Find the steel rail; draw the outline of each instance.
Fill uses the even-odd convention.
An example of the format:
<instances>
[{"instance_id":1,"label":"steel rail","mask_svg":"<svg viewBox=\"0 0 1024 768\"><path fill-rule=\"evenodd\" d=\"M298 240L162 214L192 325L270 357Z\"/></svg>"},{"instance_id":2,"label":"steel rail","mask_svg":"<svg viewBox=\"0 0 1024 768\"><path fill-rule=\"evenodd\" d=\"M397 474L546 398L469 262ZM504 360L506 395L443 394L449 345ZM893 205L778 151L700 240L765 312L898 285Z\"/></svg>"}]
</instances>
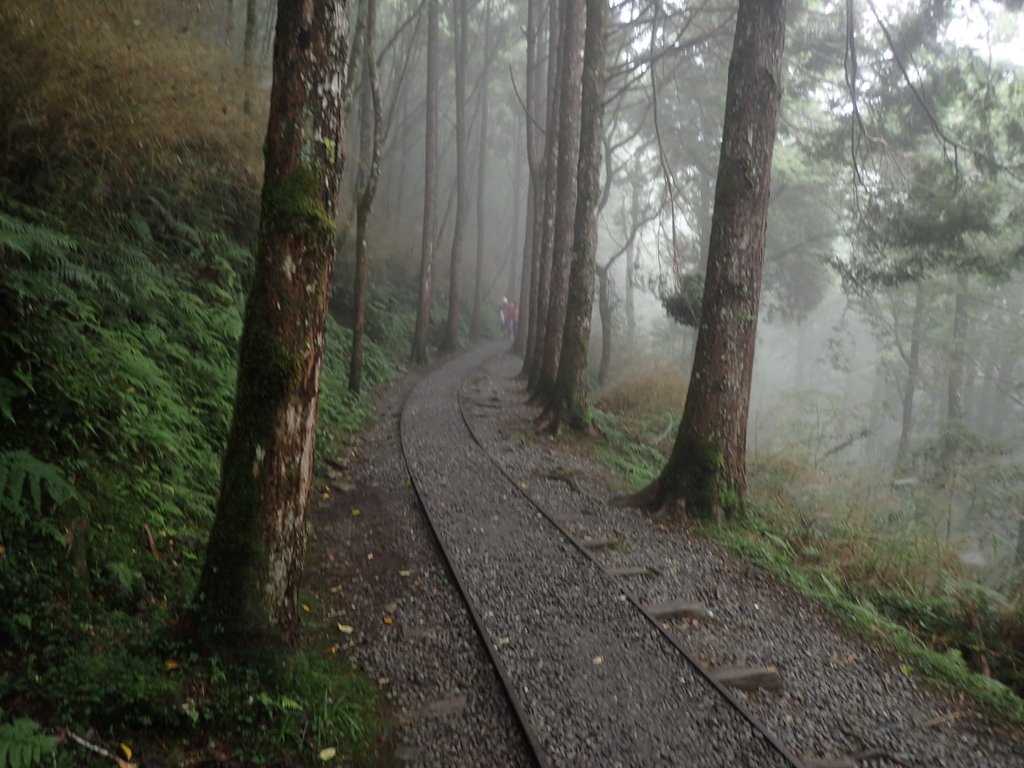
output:
<instances>
[{"instance_id":1,"label":"steel rail","mask_svg":"<svg viewBox=\"0 0 1024 768\"><path fill-rule=\"evenodd\" d=\"M462 577L456 569L449 550L435 525L435 518L423 495L421 482L417 479L409 459L404 429L409 400L426 378L410 389L402 403L399 421L400 449L413 490L441 556L445 567L470 615L474 627L500 680L503 693L513 711L518 727L527 743L532 761L540 768L551 768L551 761L544 749L540 740L526 717L523 704L516 692L507 668L497 652L497 646L486 630L479 612L471 598ZM461 401L458 407L461 413Z\"/></svg>"},{"instance_id":2,"label":"steel rail","mask_svg":"<svg viewBox=\"0 0 1024 768\"><path fill-rule=\"evenodd\" d=\"M805 763L790 750L739 701L737 697L712 675L709 669L692 654L667 629L628 592L622 591L629 602L686 660L739 714L774 750L794 768L806 768ZM472 375L490 361L493 357L483 362L463 378L457 394L458 408L462 420L476 445L488 459L515 488L517 492L569 541L571 545L603 572L603 568L593 552L588 549L545 509L543 505L528 492L519 483L491 453L487 448L468 417L464 405L463 391L464 385Z\"/></svg>"}]
</instances>

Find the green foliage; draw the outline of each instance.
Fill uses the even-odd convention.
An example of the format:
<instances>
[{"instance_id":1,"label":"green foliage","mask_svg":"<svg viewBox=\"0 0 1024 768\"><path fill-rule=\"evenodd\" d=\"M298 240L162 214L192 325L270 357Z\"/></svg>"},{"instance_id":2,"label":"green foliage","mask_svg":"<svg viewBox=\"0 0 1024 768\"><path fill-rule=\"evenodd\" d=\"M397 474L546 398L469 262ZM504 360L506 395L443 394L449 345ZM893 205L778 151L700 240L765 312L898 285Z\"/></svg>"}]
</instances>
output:
<instances>
[{"instance_id":1,"label":"green foliage","mask_svg":"<svg viewBox=\"0 0 1024 768\"><path fill-rule=\"evenodd\" d=\"M53 739L42 732L39 724L29 718L20 718L8 723L0 723L0 768L28 768L41 762L42 758L53 753L56 747Z\"/></svg>"},{"instance_id":2,"label":"green foliage","mask_svg":"<svg viewBox=\"0 0 1024 768\"><path fill-rule=\"evenodd\" d=\"M675 293L662 298L662 303L669 316L676 322L686 327L695 328L699 325L702 305L705 277L704 273L688 273L679 279L679 287Z\"/></svg>"}]
</instances>

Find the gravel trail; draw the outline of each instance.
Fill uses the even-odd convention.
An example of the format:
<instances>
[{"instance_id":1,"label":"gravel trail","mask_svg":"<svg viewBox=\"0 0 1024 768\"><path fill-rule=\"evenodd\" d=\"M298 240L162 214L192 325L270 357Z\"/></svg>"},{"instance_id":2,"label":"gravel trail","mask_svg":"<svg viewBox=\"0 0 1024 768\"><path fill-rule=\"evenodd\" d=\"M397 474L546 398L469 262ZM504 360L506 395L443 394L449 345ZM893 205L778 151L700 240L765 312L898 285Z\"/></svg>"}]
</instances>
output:
<instances>
[{"instance_id":1,"label":"gravel trail","mask_svg":"<svg viewBox=\"0 0 1024 768\"><path fill-rule=\"evenodd\" d=\"M824 609L757 568L736 560L715 545L660 525L637 510L608 507L604 471L571 445L536 436L530 425L537 411L525 404L522 385L515 379L522 361L504 354L474 373L465 387L463 403L474 432L505 471L577 538L614 537L622 543L593 551L597 560L607 567L643 565L657 568L657 575L622 577L617 582L643 604L686 598L703 604L713 614L709 619L666 621L666 628L707 666L772 666L779 670L784 684L780 691L737 694L743 702L785 744L811 764L846 766L929 766L1011 768L1024 765L1024 739L1018 730L1000 726L968 704L917 680L881 649L849 635ZM464 514L477 516L479 528L489 524L469 509ZM724 758L717 765L735 764ZM482 467L472 473L486 476Z\"/></svg>"},{"instance_id":2,"label":"gravel trail","mask_svg":"<svg viewBox=\"0 0 1024 768\"><path fill-rule=\"evenodd\" d=\"M401 434L406 457L433 522L483 619L485 630L508 673L531 727L537 732L547 757L556 765L635 766L674 765L701 766L783 766L791 764L627 601L622 589L624 582L606 574L569 542L518 491L475 443L460 416L458 393L464 378L501 349L501 344L477 348L423 378L410 395L402 417ZM504 413L490 403L478 407L494 418Z\"/></svg>"}]
</instances>

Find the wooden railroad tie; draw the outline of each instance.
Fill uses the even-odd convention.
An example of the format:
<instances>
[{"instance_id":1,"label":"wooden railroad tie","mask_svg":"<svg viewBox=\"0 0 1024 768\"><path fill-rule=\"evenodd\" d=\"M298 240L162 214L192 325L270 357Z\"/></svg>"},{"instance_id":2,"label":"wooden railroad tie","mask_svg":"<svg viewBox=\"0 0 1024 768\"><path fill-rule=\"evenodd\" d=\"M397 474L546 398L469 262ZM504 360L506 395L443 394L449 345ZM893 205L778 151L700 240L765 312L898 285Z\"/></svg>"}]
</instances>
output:
<instances>
[{"instance_id":1,"label":"wooden railroad tie","mask_svg":"<svg viewBox=\"0 0 1024 768\"><path fill-rule=\"evenodd\" d=\"M580 546L586 549L592 550L612 548L624 544L624 539L614 536L597 536L589 538L583 538L579 540Z\"/></svg>"},{"instance_id":2,"label":"wooden railroad tie","mask_svg":"<svg viewBox=\"0 0 1024 768\"><path fill-rule=\"evenodd\" d=\"M613 577L644 576L655 576L659 574L657 570L647 566L613 566L605 569L606 574Z\"/></svg>"},{"instance_id":3,"label":"wooden railroad tie","mask_svg":"<svg viewBox=\"0 0 1024 768\"><path fill-rule=\"evenodd\" d=\"M681 618L690 619L704 619L708 617L708 611L703 604L684 599L679 599L661 603L643 605L644 610L657 620L664 621Z\"/></svg>"},{"instance_id":4,"label":"wooden railroad tie","mask_svg":"<svg viewBox=\"0 0 1024 768\"><path fill-rule=\"evenodd\" d=\"M760 689L775 691L781 690L783 686L783 680L778 670L773 666L767 667L724 667L711 670L712 677L723 686L745 691L752 691Z\"/></svg>"}]
</instances>

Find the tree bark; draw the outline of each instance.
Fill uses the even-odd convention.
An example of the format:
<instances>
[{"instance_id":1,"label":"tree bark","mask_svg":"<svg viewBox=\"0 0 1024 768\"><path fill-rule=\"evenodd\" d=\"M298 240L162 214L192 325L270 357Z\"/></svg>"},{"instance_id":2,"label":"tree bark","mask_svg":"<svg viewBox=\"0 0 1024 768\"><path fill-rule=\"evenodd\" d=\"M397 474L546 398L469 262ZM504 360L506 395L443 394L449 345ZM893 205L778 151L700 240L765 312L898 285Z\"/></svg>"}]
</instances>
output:
<instances>
[{"instance_id":1,"label":"tree bark","mask_svg":"<svg viewBox=\"0 0 1024 768\"><path fill-rule=\"evenodd\" d=\"M598 278L599 315L601 320L602 348L598 376L598 386L604 386L607 382L612 352L612 314L610 297L609 270L607 265L597 270Z\"/></svg>"},{"instance_id":2,"label":"tree bark","mask_svg":"<svg viewBox=\"0 0 1024 768\"><path fill-rule=\"evenodd\" d=\"M219 496L195 606L209 640L226 647L251 639L281 637L297 623L296 599L305 545L305 515L312 482L319 387L327 309L333 268L337 185L343 161L343 125L340 119L340 90L347 44L344 1L310 4L301 0L279 0L274 55L274 76L266 141L266 159L255 270L245 311L234 410L222 468Z\"/></svg>"},{"instance_id":3,"label":"tree bark","mask_svg":"<svg viewBox=\"0 0 1024 768\"><path fill-rule=\"evenodd\" d=\"M965 376L966 338L968 326L968 300L969 278L965 270L957 273L957 282L949 364L947 398L947 411L940 468L947 473L954 471L959 457L964 427L965 411Z\"/></svg>"},{"instance_id":4,"label":"tree bark","mask_svg":"<svg viewBox=\"0 0 1024 768\"><path fill-rule=\"evenodd\" d=\"M697 517L716 518L741 512L746 488L745 448L750 392L760 295L776 120L781 93L781 63L785 33L785 0L740 0L728 80L726 106L704 295L693 373L677 438L665 468L648 491L654 502Z\"/></svg>"},{"instance_id":5,"label":"tree bark","mask_svg":"<svg viewBox=\"0 0 1024 768\"><path fill-rule=\"evenodd\" d=\"M544 119L540 113L541 101L539 96L540 68L537 58L537 45L541 32L541 18L538 8L539 0L528 0L527 19L527 52L526 75L527 102L526 130L527 156L529 172L527 214L519 296L520 320L514 344L514 351L528 360L530 356L530 338L536 290L537 271L541 232L541 219L543 206L539 152L539 133L537 124Z\"/></svg>"},{"instance_id":6,"label":"tree bark","mask_svg":"<svg viewBox=\"0 0 1024 768\"><path fill-rule=\"evenodd\" d=\"M432 277L436 223L435 207L437 190L436 168L437 160L437 126L438 56L438 0L425 0L428 4L428 33L427 52L425 138L424 205L417 314L412 351L412 360L419 364L425 364L428 360L427 350L430 316Z\"/></svg>"},{"instance_id":7,"label":"tree bark","mask_svg":"<svg viewBox=\"0 0 1024 768\"><path fill-rule=\"evenodd\" d=\"M448 310L445 331L440 350L445 353L455 351L459 344L460 313L459 302L459 283L467 204L466 186L467 172L467 155L466 76L468 37L468 25L467 0L454 0L453 11L453 25L455 40L456 140L456 208L450 264Z\"/></svg>"},{"instance_id":8,"label":"tree bark","mask_svg":"<svg viewBox=\"0 0 1024 768\"><path fill-rule=\"evenodd\" d=\"M380 172L383 137L383 117L374 49L374 38L376 22L376 0L366 0L366 17L363 47L364 81L360 107L360 134L361 144L357 186L356 230L352 344L349 377L349 390L356 393L361 391L368 282L368 253L367 249L368 225Z\"/></svg>"},{"instance_id":9,"label":"tree bark","mask_svg":"<svg viewBox=\"0 0 1024 768\"><path fill-rule=\"evenodd\" d=\"M545 148L545 157L543 167L544 186L541 213L539 247L534 252L536 271L531 300L530 325L524 370L531 390L535 388L539 379L546 327L550 274L550 263L556 205L558 164L558 129L561 80L559 69L563 12L563 2L551 0L550 8L547 86Z\"/></svg>"},{"instance_id":10,"label":"tree bark","mask_svg":"<svg viewBox=\"0 0 1024 768\"><path fill-rule=\"evenodd\" d=\"M486 221L485 197L488 121L488 78L491 53L491 0L486 0L484 32L483 67L480 84L480 116L478 156L476 222L477 246L473 301L470 328L470 339L477 342L481 336L481 314L483 294L483 270L485 249Z\"/></svg>"},{"instance_id":11,"label":"tree bark","mask_svg":"<svg viewBox=\"0 0 1024 768\"><path fill-rule=\"evenodd\" d=\"M635 244L631 242L627 245L626 256L625 279L625 308L628 344L632 347L636 340L636 323L634 289L635 253Z\"/></svg>"},{"instance_id":12,"label":"tree bark","mask_svg":"<svg viewBox=\"0 0 1024 768\"><path fill-rule=\"evenodd\" d=\"M914 310L911 333L911 342L908 363L908 375L903 395L901 429L895 465L898 472L903 470L907 467L910 456L914 419L914 402L919 379L921 338L923 333L923 325L925 298L924 279L919 279L916 285Z\"/></svg>"},{"instance_id":13,"label":"tree bark","mask_svg":"<svg viewBox=\"0 0 1024 768\"><path fill-rule=\"evenodd\" d=\"M568 296L568 275L573 244L576 210L578 161L580 149L583 7L583 3L571 1L566 4L563 37L560 46L560 94L558 128L558 164L554 230L551 250L549 288L541 362L536 391L542 398L550 398L554 395L555 383L559 366Z\"/></svg>"},{"instance_id":14,"label":"tree bark","mask_svg":"<svg viewBox=\"0 0 1024 768\"><path fill-rule=\"evenodd\" d=\"M247 0L243 44L243 78L244 82L243 111L246 115L251 115L255 86L255 41L258 19L257 0Z\"/></svg>"},{"instance_id":15,"label":"tree bark","mask_svg":"<svg viewBox=\"0 0 1024 768\"><path fill-rule=\"evenodd\" d=\"M587 403L587 379L588 353L594 290L598 203L601 191L600 180L602 150L606 60L605 49L608 9L606 0L586 0L586 30L582 77L582 103L579 121L577 188L573 240L565 318L551 415L557 424L565 424L576 430L590 429L590 422Z\"/></svg>"}]
</instances>

